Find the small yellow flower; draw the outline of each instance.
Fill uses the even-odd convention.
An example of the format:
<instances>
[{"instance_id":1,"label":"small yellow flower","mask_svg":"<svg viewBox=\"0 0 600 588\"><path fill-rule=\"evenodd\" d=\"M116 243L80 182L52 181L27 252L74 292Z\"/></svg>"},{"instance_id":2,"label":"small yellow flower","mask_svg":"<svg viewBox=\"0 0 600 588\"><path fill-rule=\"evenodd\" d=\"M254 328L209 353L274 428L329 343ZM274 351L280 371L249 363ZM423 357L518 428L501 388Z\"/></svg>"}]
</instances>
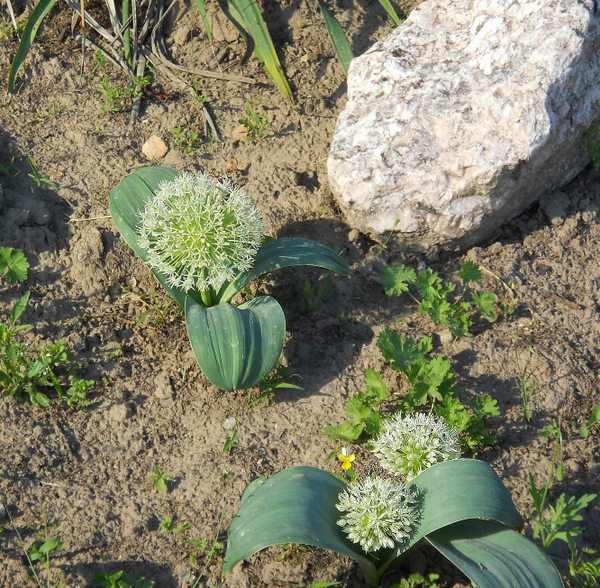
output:
<instances>
[{"instance_id":1,"label":"small yellow flower","mask_svg":"<svg viewBox=\"0 0 600 588\"><path fill-rule=\"evenodd\" d=\"M340 461L342 465L341 466L344 471L346 471L352 468L352 464L355 460L355 456L352 452L350 448L344 447L341 451L337 456Z\"/></svg>"}]
</instances>

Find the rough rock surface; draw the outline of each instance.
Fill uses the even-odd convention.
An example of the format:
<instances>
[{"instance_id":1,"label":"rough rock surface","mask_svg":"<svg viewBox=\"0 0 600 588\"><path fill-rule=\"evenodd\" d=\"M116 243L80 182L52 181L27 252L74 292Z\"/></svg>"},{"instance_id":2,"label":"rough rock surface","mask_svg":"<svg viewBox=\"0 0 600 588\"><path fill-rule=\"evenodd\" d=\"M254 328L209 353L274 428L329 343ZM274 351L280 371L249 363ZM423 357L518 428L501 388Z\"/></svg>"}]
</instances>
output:
<instances>
[{"instance_id":1,"label":"rough rock surface","mask_svg":"<svg viewBox=\"0 0 600 588\"><path fill-rule=\"evenodd\" d=\"M423 249L436 244L471 245L489 238L498 226L521 212L542 195L564 186L586 166L590 158L585 135L597 114L600 95L600 16L593 0L428 0L415 9L401 27L352 62L348 78L348 104L339 117L328 162L331 189L355 227L379 235L395 228L401 243Z\"/></svg>"}]
</instances>

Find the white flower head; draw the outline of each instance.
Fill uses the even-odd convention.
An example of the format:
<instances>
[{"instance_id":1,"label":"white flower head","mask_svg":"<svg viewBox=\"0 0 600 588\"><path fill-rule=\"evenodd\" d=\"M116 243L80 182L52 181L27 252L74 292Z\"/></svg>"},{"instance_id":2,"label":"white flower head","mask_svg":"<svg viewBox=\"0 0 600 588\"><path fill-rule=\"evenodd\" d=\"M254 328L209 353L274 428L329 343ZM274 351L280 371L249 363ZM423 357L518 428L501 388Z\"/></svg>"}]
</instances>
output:
<instances>
[{"instance_id":1,"label":"white flower head","mask_svg":"<svg viewBox=\"0 0 600 588\"><path fill-rule=\"evenodd\" d=\"M377 551L381 548L391 548L408 540L412 534L420 518L417 508L417 498L415 494L406 491L404 487L396 481L379 478L369 478L364 481L351 484L339 496L339 502L336 506L339 511L346 513L338 522L344 529L351 541L359 544L367 552Z\"/></svg>"},{"instance_id":2,"label":"white flower head","mask_svg":"<svg viewBox=\"0 0 600 588\"><path fill-rule=\"evenodd\" d=\"M384 423L381 432L371 444L371 448L384 468L391 473L402 476L409 481L422 471L437 463L457 458L461 455L460 443L457 432L442 420L430 415L420 413L406 416L398 415Z\"/></svg>"},{"instance_id":3,"label":"white flower head","mask_svg":"<svg viewBox=\"0 0 600 588\"><path fill-rule=\"evenodd\" d=\"M138 243L147 253L147 265L165 275L170 286L186 291L193 290L204 291L211 287L217 290L226 282L231 281L238 274L251 268L256 254L263 241L264 226L262 218L251 199L228 181L213 181L206 173L196 177L189 174L181 174L171 181L164 181L159 184L154 196L141 215L141 222L138 228Z\"/></svg>"}]
</instances>

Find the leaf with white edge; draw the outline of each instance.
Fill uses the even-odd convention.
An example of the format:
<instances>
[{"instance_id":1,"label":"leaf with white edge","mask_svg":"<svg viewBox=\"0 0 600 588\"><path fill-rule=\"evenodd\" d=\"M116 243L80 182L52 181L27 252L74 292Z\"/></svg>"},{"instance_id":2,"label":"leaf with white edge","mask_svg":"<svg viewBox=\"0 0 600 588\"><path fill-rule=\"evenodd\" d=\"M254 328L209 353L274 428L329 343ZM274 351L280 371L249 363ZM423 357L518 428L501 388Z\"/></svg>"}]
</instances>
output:
<instances>
[{"instance_id":1,"label":"leaf with white edge","mask_svg":"<svg viewBox=\"0 0 600 588\"><path fill-rule=\"evenodd\" d=\"M456 565L478 588L505 588L509 587L530 588L565 588L559 573L548 555L532 542L514 530L491 521L478 520L458 523L430 534L425 540Z\"/></svg>"},{"instance_id":2,"label":"leaf with white edge","mask_svg":"<svg viewBox=\"0 0 600 588\"><path fill-rule=\"evenodd\" d=\"M248 389L262 380L262 375L267 376L277 364L284 346L286 326L284 313L277 301L269 296L258 297L237 307L226 303L206 308L188 296L185 303L186 320L190 341L198 363L207 377L214 385L223 390Z\"/></svg>"},{"instance_id":3,"label":"leaf with white edge","mask_svg":"<svg viewBox=\"0 0 600 588\"><path fill-rule=\"evenodd\" d=\"M287 267L305 265L318 267L350 276L350 269L341 257L327 246L312 240L300 238L282 238L265 241L259 250L255 258L253 268L239 275L233 282L225 285L217 295L216 303L228 302L251 281L263 275L275 270Z\"/></svg>"},{"instance_id":4,"label":"leaf with white edge","mask_svg":"<svg viewBox=\"0 0 600 588\"><path fill-rule=\"evenodd\" d=\"M109 203L110 212L117 228L122 236L131 248L146 262L147 258L145 249L141 248L138 243L137 228L141 221L140 215L145 210L146 204L153 196L160 182L172 180L181 173L177 170L170 168L155 166L149 166L140 168L117 184L110 194ZM183 291L168 285L166 276L156 271L152 270L154 274L162 285L182 308L184 306L186 295Z\"/></svg>"}]
</instances>

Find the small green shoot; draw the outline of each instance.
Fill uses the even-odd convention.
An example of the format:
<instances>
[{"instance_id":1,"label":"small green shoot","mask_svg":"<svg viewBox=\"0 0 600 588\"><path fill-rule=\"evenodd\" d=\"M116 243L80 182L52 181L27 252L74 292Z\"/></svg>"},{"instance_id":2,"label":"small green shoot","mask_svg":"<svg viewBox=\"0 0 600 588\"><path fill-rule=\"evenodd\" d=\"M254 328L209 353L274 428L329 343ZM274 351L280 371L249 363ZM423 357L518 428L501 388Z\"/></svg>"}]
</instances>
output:
<instances>
[{"instance_id":1,"label":"small green shoot","mask_svg":"<svg viewBox=\"0 0 600 588\"><path fill-rule=\"evenodd\" d=\"M266 111L260 114L252 108L260 103L257 100L253 101L246 99L246 117L238 119L239 124L247 130L247 134L244 138L245 141L251 141L256 142L262 139L267 134L268 116Z\"/></svg>"},{"instance_id":2,"label":"small green shoot","mask_svg":"<svg viewBox=\"0 0 600 588\"><path fill-rule=\"evenodd\" d=\"M590 431L600 420L600 402L594 409L587 422L587 426L580 431L580 435L584 438L588 436Z\"/></svg>"},{"instance_id":3,"label":"small green shoot","mask_svg":"<svg viewBox=\"0 0 600 588\"><path fill-rule=\"evenodd\" d=\"M515 359L519 374L518 380L520 389L522 394L522 399L523 403L521 409L524 419L529 424L531 420L531 413L528 407L528 402L531 396L536 391L536 382L529 368L532 359L535 353L534 349L530 346L526 347L529 353L530 354L522 367L519 360L519 349L517 344L522 339L518 336L513 334Z\"/></svg>"},{"instance_id":4,"label":"small green shoot","mask_svg":"<svg viewBox=\"0 0 600 588\"><path fill-rule=\"evenodd\" d=\"M237 444L238 430L238 419L236 416L235 423L233 428L232 435L226 439L226 441L222 450L222 454L232 454Z\"/></svg>"},{"instance_id":5,"label":"small green shoot","mask_svg":"<svg viewBox=\"0 0 600 588\"><path fill-rule=\"evenodd\" d=\"M7 183L8 187L12 187L15 183L17 175L20 174L18 170L14 170L15 161L15 157L13 156L8 164L0 164L0 173L7 179Z\"/></svg>"},{"instance_id":6,"label":"small green shoot","mask_svg":"<svg viewBox=\"0 0 600 588\"><path fill-rule=\"evenodd\" d=\"M111 574L99 571L97 572L95 577L90 581L94 584L99 584L104 586L104 588L152 588L155 586L155 582L150 580L146 580L145 577L135 580L128 574L122 570Z\"/></svg>"},{"instance_id":7,"label":"small green shoot","mask_svg":"<svg viewBox=\"0 0 600 588\"><path fill-rule=\"evenodd\" d=\"M168 488L167 485L168 482L174 482L175 478L161 471L158 465L153 466L153 475L149 477L149 481L153 482L154 485L157 492L166 492Z\"/></svg>"},{"instance_id":8,"label":"small green shoot","mask_svg":"<svg viewBox=\"0 0 600 588\"><path fill-rule=\"evenodd\" d=\"M443 282L438 273L428 268L418 273L403 264L394 265L384 270L381 280L388 295L401 295L406 292L413 300L419 304L419 312L423 315L428 315L435 324L447 326L455 337L471 337L469 330L473 323L471 317L476 307L488 322L493 322L497 320L499 311L498 296L490 291L472 295L470 301L466 300L470 283L482 283L482 276L479 268L473 261L467 261L461 266L460 277L462 284L462 291L455 295L456 285L450 282ZM411 285L415 287L419 297L411 293Z\"/></svg>"},{"instance_id":9,"label":"small green shoot","mask_svg":"<svg viewBox=\"0 0 600 588\"><path fill-rule=\"evenodd\" d=\"M196 81L193 85L192 93L192 97L197 107L201 111L206 103L210 102L210 98L204 95L200 91L200 82Z\"/></svg>"},{"instance_id":10,"label":"small green shoot","mask_svg":"<svg viewBox=\"0 0 600 588\"><path fill-rule=\"evenodd\" d=\"M175 135L174 144L177 149L182 153L192 156L196 153L198 137L199 137L198 133L192 131L178 124L173 130Z\"/></svg>"},{"instance_id":11,"label":"small green shoot","mask_svg":"<svg viewBox=\"0 0 600 588\"><path fill-rule=\"evenodd\" d=\"M295 543L290 543L285 546L280 558L283 561L287 559L296 551L303 552L307 552L308 548L303 545Z\"/></svg>"},{"instance_id":12,"label":"small green shoot","mask_svg":"<svg viewBox=\"0 0 600 588\"><path fill-rule=\"evenodd\" d=\"M176 526L178 527L173 528L173 517L165 517L161 522L159 526L165 533L169 533L176 534L183 533L193 527L192 523L186 523Z\"/></svg>"},{"instance_id":13,"label":"small green shoot","mask_svg":"<svg viewBox=\"0 0 600 588\"><path fill-rule=\"evenodd\" d=\"M292 368L279 365L274 371L270 377L262 376L263 381L258 384L258 395L252 400L252 388L248 392L249 406L257 405L262 399L267 407L273 402L275 396L279 390L288 389L303 390L303 387L284 381L284 379L292 377L301 377L294 373Z\"/></svg>"},{"instance_id":14,"label":"small green shoot","mask_svg":"<svg viewBox=\"0 0 600 588\"><path fill-rule=\"evenodd\" d=\"M43 190L47 186L51 188L56 191L58 190L57 186L53 182L47 178L41 176L33 159L30 154L27 154L27 158L29 162L32 172L27 175L35 182L39 189Z\"/></svg>"},{"instance_id":15,"label":"small green shoot","mask_svg":"<svg viewBox=\"0 0 600 588\"><path fill-rule=\"evenodd\" d=\"M325 297L332 293L333 289L331 284L332 272L328 272L328 274L314 285L308 280L304 284L303 290L305 297L302 309L309 313L321 313L323 310L321 303Z\"/></svg>"}]
</instances>

